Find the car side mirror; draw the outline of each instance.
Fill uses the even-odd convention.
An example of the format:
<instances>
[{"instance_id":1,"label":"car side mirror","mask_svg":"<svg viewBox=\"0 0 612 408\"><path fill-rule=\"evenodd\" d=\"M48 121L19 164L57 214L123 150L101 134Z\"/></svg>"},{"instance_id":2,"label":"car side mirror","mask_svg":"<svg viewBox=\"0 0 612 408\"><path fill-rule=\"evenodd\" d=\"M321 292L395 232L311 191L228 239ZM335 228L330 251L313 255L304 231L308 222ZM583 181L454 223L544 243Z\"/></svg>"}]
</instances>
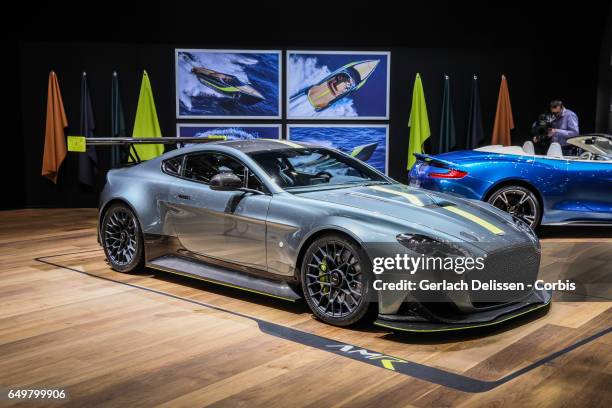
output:
<instances>
[{"instance_id":1,"label":"car side mirror","mask_svg":"<svg viewBox=\"0 0 612 408\"><path fill-rule=\"evenodd\" d=\"M213 176L209 184L211 189L217 191L233 191L241 189L243 186L242 180L237 176L233 173L229 172L223 172L225 173L220 173Z\"/></svg>"}]
</instances>

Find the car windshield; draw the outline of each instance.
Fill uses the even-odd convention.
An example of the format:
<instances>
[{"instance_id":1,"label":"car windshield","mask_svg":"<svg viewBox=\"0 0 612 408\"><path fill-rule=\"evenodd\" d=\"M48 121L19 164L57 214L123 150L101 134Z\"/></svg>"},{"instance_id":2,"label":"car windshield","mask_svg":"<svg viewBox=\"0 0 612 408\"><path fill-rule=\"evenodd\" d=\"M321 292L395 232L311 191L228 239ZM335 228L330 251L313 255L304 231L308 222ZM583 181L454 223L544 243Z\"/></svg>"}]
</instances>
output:
<instances>
[{"instance_id":1,"label":"car windshield","mask_svg":"<svg viewBox=\"0 0 612 408\"><path fill-rule=\"evenodd\" d=\"M290 149L256 152L249 154L258 164L275 182L280 187L286 190L315 186L345 185L365 183L387 183L388 179L379 173L371 169L359 161L324 148L302 148L300 149Z\"/></svg>"}]
</instances>

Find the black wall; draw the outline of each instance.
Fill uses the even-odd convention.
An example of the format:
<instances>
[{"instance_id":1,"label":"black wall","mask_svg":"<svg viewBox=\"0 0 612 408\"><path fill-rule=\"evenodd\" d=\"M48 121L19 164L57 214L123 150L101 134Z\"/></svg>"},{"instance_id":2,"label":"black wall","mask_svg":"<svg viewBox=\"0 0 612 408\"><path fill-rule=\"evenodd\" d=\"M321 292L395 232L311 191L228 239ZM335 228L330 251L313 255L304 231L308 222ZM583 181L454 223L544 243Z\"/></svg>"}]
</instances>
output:
<instances>
[{"instance_id":1,"label":"black wall","mask_svg":"<svg viewBox=\"0 0 612 408\"><path fill-rule=\"evenodd\" d=\"M10 67L14 80L8 85L16 90L12 154L2 175L16 184L13 194L4 195L0 208L21 207L79 207L97 205L97 189L90 190L76 183L76 158L71 153L63 164L57 186L40 176L44 137L44 120L48 74L52 68L58 75L69 123L67 135L78 132L81 71L87 71L99 136L108 135L110 126L110 86L112 70L118 70L128 128L132 127L143 68L149 72L163 135L175 135L174 47L215 48L324 49L391 50L390 176L402 181L406 180L407 125L414 78L418 71L423 78L434 147L439 125L443 74L450 74L459 149L464 146L471 76L479 75L485 130L489 136L492 128L501 73L507 75L516 128L512 135L514 143L519 144L529 137L530 124L552 98L560 98L580 116L582 131L594 131L598 84L598 72L607 6L578 8L571 14L560 12L556 16L561 27L571 22L571 30L558 32L543 30L532 24L534 11L503 10L504 18L493 20L474 17L470 10L442 2L443 7L426 9L430 14L408 25L401 15L385 15L375 12L369 16L356 16L352 30L335 26L313 28L309 23L311 16L303 15L287 23L273 6L265 6L248 21L227 26L215 19L202 19L208 23L197 27L197 12L184 14L177 5L153 3L143 21L148 29L127 18L135 9L114 19L105 9L88 16L87 28L77 35L66 26L55 33L24 30L11 48L17 57ZM47 20L43 14L28 18L29 24L40 28ZM227 7L215 6L207 15L228 11ZM78 21L83 15L73 16L66 22ZM493 8L490 13L502 13L502 9ZM253 26L269 28L257 30Z\"/></svg>"}]
</instances>

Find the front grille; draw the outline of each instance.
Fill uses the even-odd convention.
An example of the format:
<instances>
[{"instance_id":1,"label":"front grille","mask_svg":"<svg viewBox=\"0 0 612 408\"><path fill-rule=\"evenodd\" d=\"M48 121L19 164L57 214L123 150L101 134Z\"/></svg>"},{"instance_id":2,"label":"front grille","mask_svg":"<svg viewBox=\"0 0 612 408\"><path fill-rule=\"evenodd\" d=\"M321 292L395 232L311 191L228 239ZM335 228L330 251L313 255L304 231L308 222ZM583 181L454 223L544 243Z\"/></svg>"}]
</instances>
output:
<instances>
[{"instance_id":1,"label":"front grille","mask_svg":"<svg viewBox=\"0 0 612 408\"><path fill-rule=\"evenodd\" d=\"M488 283L492 281L495 284L523 283L524 287L522 290L471 290L469 294L472 304L476 307L490 307L496 303L505 303L519 300L531 292L533 288L527 285L532 285L537 280L540 261L540 255L533 245L524 245L489 253L485 261L483 270L472 270L466 278L470 280L476 280Z\"/></svg>"}]
</instances>

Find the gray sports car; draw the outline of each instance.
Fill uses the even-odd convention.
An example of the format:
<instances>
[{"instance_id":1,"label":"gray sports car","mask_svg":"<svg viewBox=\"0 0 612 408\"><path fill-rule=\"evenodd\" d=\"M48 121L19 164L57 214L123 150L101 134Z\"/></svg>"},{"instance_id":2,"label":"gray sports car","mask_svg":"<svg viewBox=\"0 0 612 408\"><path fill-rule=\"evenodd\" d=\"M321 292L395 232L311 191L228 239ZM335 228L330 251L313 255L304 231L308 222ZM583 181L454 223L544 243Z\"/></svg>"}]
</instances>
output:
<instances>
[{"instance_id":1,"label":"gray sports car","mask_svg":"<svg viewBox=\"0 0 612 408\"><path fill-rule=\"evenodd\" d=\"M539 241L529 227L521 221L485 203L409 187L398 183L364 163L336 150L313 145L280 140L237 140L211 143L178 149L150 161L109 172L100 202L99 237L109 263L116 271L131 272L144 266L292 301L303 298L317 318L334 325L350 325L368 316L375 316L377 325L407 331L436 331L495 324L546 306L550 302L551 292L531 286L537 279L540 259ZM451 257L471 256L486 259L484 269L462 273L437 267L432 270L375 272L372 266L377 258L397 258L407 254L412 257L431 255ZM446 286L476 280L493 284L525 282L526 286L513 291L503 290L503 298L494 298L470 287L450 291ZM443 285L432 291L420 287L412 290L399 284L410 278Z\"/></svg>"}]
</instances>

